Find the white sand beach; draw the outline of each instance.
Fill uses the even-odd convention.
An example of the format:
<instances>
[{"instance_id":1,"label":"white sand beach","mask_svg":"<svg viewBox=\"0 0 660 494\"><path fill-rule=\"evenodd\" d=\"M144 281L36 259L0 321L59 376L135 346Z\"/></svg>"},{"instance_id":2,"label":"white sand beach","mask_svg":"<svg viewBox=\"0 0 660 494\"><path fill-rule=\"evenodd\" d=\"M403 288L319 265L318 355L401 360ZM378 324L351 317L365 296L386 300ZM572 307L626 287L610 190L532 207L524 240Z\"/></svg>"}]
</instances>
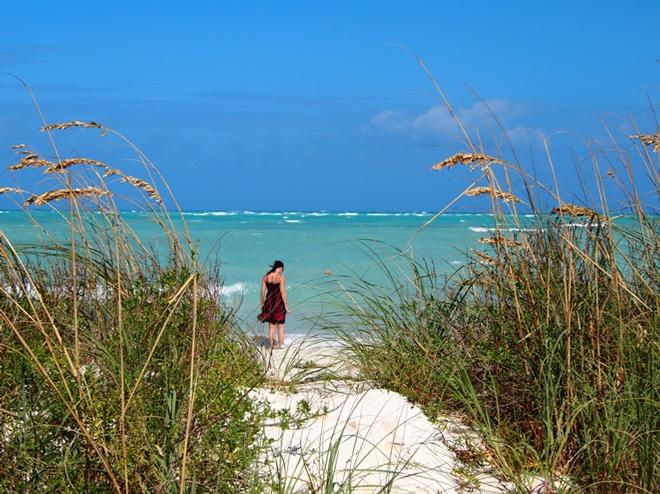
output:
<instances>
[{"instance_id":1,"label":"white sand beach","mask_svg":"<svg viewBox=\"0 0 660 494\"><path fill-rule=\"evenodd\" d=\"M321 486L333 485L351 492L437 493L442 492L506 492L510 487L498 479L487 464L476 469L463 463L457 458L456 451L469 444L479 448L479 437L456 418L444 417L436 423L431 422L418 407L399 394L375 387L358 379L354 371L341 360L340 347L336 344L314 342L310 339L295 342L282 350L264 350L263 359L273 386L255 391L254 397L266 401L276 410L289 410L290 419L284 430L276 420L265 428L265 437L272 441L270 463L266 468L268 475L280 480L285 492L314 492Z\"/></svg>"}]
</instances>

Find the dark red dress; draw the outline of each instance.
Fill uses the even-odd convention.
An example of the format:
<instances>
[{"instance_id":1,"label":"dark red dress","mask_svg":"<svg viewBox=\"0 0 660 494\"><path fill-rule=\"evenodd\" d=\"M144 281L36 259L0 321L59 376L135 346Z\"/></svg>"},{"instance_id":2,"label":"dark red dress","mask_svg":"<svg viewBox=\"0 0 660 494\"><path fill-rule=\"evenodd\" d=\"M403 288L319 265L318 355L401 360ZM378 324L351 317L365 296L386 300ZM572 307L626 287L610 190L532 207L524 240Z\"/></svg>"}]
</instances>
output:
<instances>
[{"instance_id":1,"label":"dark red dress","mask_svg":"<svg viewBox=\"0 0 660 494\"><path fill-rule=\"evenodd\" d=\"M285 323L286 311L280 288L280 283L271 283L265 280L264 280L267 288L267 292L262 309L262 313L260 319L263 322L267 322L275 324L281 324Z\"/></svg>"}]
</instances>

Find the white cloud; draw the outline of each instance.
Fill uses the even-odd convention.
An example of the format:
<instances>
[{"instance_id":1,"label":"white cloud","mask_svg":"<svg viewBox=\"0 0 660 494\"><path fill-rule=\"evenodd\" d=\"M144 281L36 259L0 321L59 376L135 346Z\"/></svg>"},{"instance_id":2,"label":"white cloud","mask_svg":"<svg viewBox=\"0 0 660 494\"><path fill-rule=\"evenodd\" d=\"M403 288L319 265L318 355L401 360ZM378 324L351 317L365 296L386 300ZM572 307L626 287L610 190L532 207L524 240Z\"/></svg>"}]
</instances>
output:
<instances>
[{"instance_id":1,"label":"white cloud","mask_svg":"<svg viewBox=\"0 0 660 494\"><path fill-rule=\"evenodd\" d=\"M454 135L458 132L459 128L455 120L444 105L438 105L432 107L420 114L415 114L408 112L387 110L379 112L371 119L368 129L376 131L410 134L414 136L434 136L438 137ZM471 135L476 128L481 132L488 130L488 126L493 124L493 114L503 121L516 118L527 113L527 105L506 100L490 100L483 102L479 101L467 106L454 108L456 116Z\"/></svg>"}]
</instances>

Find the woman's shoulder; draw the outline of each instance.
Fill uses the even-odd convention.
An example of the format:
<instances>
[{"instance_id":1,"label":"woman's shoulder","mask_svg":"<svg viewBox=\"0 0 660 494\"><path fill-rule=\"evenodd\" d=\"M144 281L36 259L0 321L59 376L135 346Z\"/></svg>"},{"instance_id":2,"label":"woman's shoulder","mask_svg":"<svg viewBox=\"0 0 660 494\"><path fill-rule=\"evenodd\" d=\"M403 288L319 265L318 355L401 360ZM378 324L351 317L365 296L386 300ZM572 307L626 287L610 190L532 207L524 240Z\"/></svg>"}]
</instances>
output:
<instances>
[{"instance_id":1,"label":"woman's shoulder","mask_svg":"<svg viewBox=\"0 0 660 494\"><path fill-rule=\"evenodd\" d=\"M262 281L266 283L279 283L285 279L284 275L280 274L275 274L271 276L271 273L267 273L267 274L263 276Z\"/></svg>"}]
</instances>

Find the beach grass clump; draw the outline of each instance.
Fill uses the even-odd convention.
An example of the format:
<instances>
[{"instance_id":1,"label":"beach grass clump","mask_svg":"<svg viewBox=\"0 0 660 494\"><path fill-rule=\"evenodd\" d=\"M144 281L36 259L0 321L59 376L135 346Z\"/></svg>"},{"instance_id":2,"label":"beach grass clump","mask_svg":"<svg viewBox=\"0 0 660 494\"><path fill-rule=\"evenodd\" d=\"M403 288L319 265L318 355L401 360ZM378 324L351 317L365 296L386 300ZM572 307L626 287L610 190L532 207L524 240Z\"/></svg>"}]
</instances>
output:
<instances>
[{"instance_id":1,"label":"beach grass clump","mask_svg":"<svg viewBox=\"0 0 660 494\"><path fill-rule=\"evenodd\" d=\"M385 285L361 278L344 289L343 322L335 323L351 358L365 376L425 406L428 413L455 411L467 419L484 437L481 454L524 491L526 474L542 475L550 492L563 489L588 492L658 492L659 485L660 374L658 370L660 314L660 220L650 204L657 203L659 168L657 156L643 150L615 149L625 173L602 173L601 168L613 169L610 159L600 164L597 157L607 155L590 149L594 176L590 189L598 192L599 202L590 206L570 204L562 199L558 182L550 187L503 157L497 157L498 166L481 169L482 185L469 187L461 196L489 195L494 234L468 253L465 266L448 279L437 274L433 265L400 253L400 257L408 266L406 276L374 255L388 281ZM613 211L602 180L615 180L627 203ZM650 184L649 190L639 191L639 183ZM650 147L654 141L647 139L641 142Z\"/></svg>"},{"instance_id":2,"label":"beach grass clump","mask_svg":"<svg viewBox=\"0 0 660 494\"><path fill-rule=\"evenodd\" d=\"M41 192L30 194L12 186L0 189L22 207L43 240L33 245L14 245L10 231L0 231L0 491L9 492L235 492L252 488L264 412L248 397L250 389L262 381L261 366L253 347L237 328L232 310L222 306L217 296L220 279L217 269L199 264L193 242L184 230L175 228L171 213L165 208L162 193L169 190L145 155L135 148L145 180L115 169L104 178L105 163L84 158L44 160L36 152L23 156L12 172L47 161ZM120 214L121 203L144 208L162 229L158 245L140 238ZM59 217L66 233L48 230L31 211L46 208ZM122 137L96 123L73 122L43 126L46 132L74 127L91 128Z\"/></svg>"}]
</instances>

